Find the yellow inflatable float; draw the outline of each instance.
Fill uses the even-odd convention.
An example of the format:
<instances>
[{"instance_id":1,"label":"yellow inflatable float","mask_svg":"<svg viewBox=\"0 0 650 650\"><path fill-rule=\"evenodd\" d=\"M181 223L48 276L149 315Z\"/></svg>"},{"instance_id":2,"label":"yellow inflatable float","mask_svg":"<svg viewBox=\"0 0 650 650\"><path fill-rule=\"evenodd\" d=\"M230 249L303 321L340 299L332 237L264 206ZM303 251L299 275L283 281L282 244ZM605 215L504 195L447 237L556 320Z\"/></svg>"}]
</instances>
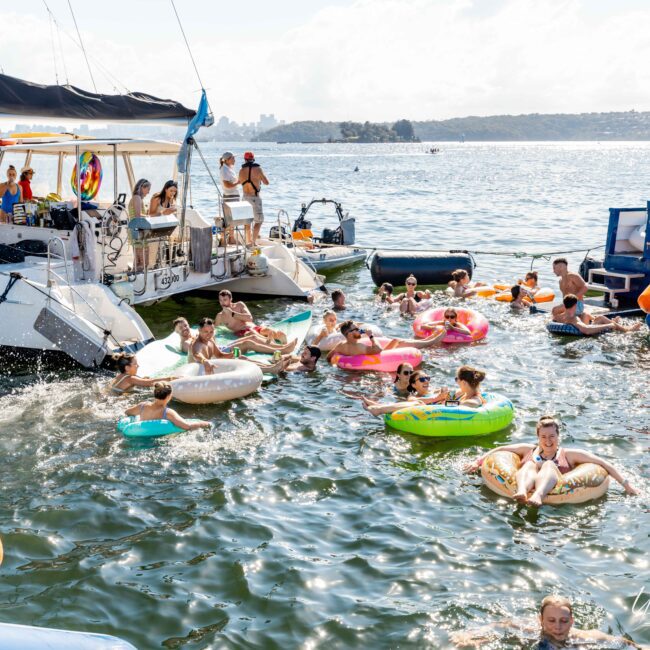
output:
<instances>
[{"instance_id":1,"label":"yellow inflatable float","mask_svg":"<svg viewBox=\"0 0 650 650\"><path fill-rule=\"evenodd\" d=\"M604 495L609 487L610 477L607 471L601 466L591 463L584 463L577 466L569 472L562 475L562 480L558 482L552 491L543 499L543 503L551 505L575 504L597 499ZM494 492L502 496L512 498L516 491L516 481L515 476L521 465L521 458L515 453L508 451L496 451L485 458L481 466L481 475L486 486Z\"/></svg>"}]
</instances>

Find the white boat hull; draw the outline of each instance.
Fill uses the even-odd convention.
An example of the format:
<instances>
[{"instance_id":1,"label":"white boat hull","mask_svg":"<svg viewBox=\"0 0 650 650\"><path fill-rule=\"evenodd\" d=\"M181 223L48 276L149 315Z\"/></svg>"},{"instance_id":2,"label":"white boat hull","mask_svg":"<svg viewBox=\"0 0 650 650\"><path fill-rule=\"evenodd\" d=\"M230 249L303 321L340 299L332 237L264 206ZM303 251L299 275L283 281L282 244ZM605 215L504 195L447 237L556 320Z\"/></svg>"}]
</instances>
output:
<instances>
[{"instance_id":1,"label":"white boat hull","mask_svg":"<svg viewBox=\"0 0 650 650\"><path fill-rule=\"evenodd\" d=\"M317 247L313 249L297 249L297 253L300 259L308 266L319 272L326 272L335 270L356 264L365 261L367 254L365 250L359 248L344 246L334 246L323 248Z\"/></svg>"}]
</instances>

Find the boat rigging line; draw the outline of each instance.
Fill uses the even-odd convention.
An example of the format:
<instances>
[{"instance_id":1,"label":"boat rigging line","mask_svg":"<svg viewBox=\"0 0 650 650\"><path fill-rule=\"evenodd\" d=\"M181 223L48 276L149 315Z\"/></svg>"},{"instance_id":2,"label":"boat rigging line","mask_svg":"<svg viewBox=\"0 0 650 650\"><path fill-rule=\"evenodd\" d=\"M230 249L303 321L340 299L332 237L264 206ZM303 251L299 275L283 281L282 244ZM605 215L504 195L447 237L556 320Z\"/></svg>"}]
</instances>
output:
<instances>
[{"instance_id":1,"label":"boat rigging line","mask_svg":"<svg viewBox=\"0 0 650 650\"><path fill-rule=\"evenodd\" d=\"M98 92L92 72L88 59L85 47L79 30L74 12L71 4L71 0L68 0L68 4L73 20L74 24L84 57L95 92L95 93L99 93Z\"/></svg>"}]
</instances>

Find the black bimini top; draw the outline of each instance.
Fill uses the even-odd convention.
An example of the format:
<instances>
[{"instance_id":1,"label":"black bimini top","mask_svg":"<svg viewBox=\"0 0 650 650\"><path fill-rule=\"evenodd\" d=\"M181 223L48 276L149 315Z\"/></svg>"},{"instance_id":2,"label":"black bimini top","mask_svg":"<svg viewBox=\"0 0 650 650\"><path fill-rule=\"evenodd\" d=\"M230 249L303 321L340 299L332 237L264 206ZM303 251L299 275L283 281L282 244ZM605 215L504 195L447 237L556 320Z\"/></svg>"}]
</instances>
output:
<instances>
[{"instance_id":1,"label":"black bimini top","mask_svg":"<svg viewBox=\"0 0 650 650\"><path fill-rule=\"evenodd\" d=\"M44 85L33 83L6 75L0 73L0 114L15 116L26 116L84 120L121 121L137 121L160 120L186 123L194 117L195 112L175 101L162 99L143 93L131 93L120 95L106 95L89 92L70 85Z\"/></svg>"}]
</instances>

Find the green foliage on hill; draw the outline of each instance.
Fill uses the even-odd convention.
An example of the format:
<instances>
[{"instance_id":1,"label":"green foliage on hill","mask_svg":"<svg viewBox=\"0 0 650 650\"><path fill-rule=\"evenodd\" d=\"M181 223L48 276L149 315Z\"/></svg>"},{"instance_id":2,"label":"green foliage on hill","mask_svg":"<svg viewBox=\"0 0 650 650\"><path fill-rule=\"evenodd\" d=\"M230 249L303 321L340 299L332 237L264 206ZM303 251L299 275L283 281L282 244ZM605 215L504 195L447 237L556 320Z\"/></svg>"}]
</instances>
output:
<instances>
[{"instance_id":1,"label":"green foliage on hill","mask_svg":"<svg viewBox=\"0 0 650 650\"><path fill-rule=\"evenodd\" d=\"M313 121L292 123L276 127L257 136L258 141L299 142L330 142L335 141L368 142L433 141L457 141L463 138L467 141L586 140L650 140L650 112L629 111L613 113L553 114L506 115L483 117L474 116L438 121L427 121L411 122L401 119L392 126L386 123L326 122Z\"/></svg>"}]
</instances>

